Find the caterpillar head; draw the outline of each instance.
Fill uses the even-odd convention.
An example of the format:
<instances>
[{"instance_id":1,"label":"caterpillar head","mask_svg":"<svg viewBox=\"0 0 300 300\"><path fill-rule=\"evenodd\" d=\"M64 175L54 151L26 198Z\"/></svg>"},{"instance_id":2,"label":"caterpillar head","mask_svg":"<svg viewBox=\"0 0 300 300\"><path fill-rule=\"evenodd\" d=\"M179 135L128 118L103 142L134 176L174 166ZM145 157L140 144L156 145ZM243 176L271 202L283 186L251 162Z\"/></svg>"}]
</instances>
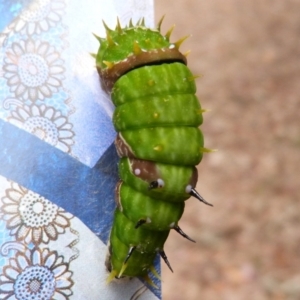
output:
<instances>
[{"instance_id":1,"label":"caterpillar head","mask_svg":"<svg viewBox=\"0 0 300 300\"><path fill-rule=\"evenodd\" d=\"M179 45L187 38L185 37L174 43L170 43L169 38L172 31L173 27L164 35L161 34L160 27L162 20L159 23L156 29L150 29L145 27L143 19L134 26L130 20L128 27L122 28L121 27L118 19L116 29L111 29L104 23L106 31L106 38L101 38L96 36L100 44L98 52L96 56L96 63L97 69L106 90L110 92L117 79L130 70L140 66L165 62L170 61L178 61L186 64L186 58L179 50Z\"/></svg>"}]
</instances>

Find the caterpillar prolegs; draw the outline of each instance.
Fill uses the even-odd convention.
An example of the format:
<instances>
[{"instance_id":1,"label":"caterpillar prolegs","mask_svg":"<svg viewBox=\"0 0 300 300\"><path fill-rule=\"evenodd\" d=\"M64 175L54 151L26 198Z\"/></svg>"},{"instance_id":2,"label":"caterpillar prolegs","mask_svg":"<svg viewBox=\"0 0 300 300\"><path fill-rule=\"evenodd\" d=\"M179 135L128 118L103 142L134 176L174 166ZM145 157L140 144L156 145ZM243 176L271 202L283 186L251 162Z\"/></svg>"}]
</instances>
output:
<instances>
[{"instance_id":1,"label":"caterpillar prolegs","mask_svg":"<svg viewBox=\"0 0 300 300\"><path fill-rule=\"evenodd\" d=\"M118 20L115 30L109 29L105 23L106 38L95 37L101 43L95 60L102 84L111 97L116 108L113 117L113 124L118 133L115 144L120 159L119 172L120 180L116 188L116 208L110 237L109 254L106 265L110 272L109 281L115 277L119 278L123 276L141 277L149 281L148 270L157 275L152 263L158 252L172 271L170 264L164 251L164 244L172 228L184 237L192 241L181 229L178 224L184 210L184 203L191 195L210 206L198 193L195 189L197 181L197 170L194 166L201 162L203 152L210 151L203 146L203 136L198 126L202 124L202 110L196 95L195 77L187 67L186 57L178 50L185 37L172 44L169 40L173 27L163 36L160 31L162 18L156 29L146 28L143 19L134 26L130 20L129 25L122 29Z\"/></svg>"}]
</instances>

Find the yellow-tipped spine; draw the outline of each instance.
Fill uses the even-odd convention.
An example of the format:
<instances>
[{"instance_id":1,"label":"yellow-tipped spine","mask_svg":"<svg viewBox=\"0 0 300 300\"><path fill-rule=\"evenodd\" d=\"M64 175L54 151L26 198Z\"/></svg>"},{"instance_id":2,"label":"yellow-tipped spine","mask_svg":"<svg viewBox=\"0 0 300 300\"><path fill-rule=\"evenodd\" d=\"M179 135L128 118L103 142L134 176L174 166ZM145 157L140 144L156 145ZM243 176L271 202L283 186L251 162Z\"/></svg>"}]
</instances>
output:
<instances>
[{"instance_id":1,"label":"yellow-tipped spine","mask_svg":"<svg viewBox=\"0 0 300 300\"><path fill-rule=\"evenodd\" d=\"M104 20L102 20L102 22L106 31L109 32L113 31L113 30L109 28L107 24L106 24Z\"/></svg>"},{"instance_id":2,"label":"yellow-tipped spine","mask_svg":"<svg viewBox=\"0 0 300 300\"><path fill-rule=\"evenodd\" d=\"M103 61L103 63L108 67L106 68L111 69L114 65L114 63L112 62L107 61Z\"/></svg>"},{"instance_id":3,"label":"yellow-tipped spine","mask_svg":"<svg viewBox=\"0 0 300 300\"><path fill-rule=\"evenodd\" d=\"M129 23L129 28L132 27L134 27L132 20L132 18L130 18Z\"/></svg>"},{"instance_id":4,"label":"yellow-tipped spine","mask_svg":"<svg viewBox=\"0 0 300 300\"><path fill-rule=\"evenodd\" d=\"M111 47L116 45L111 36L109 31L106 31L106 39L108 43L109 46Z\"/></svg>"},{"instance_id":5,"label":"yellow-tipped spine","mask_svg":"<svg viewBox=\"0 0 300 300\"><path fill-rule=\"evenodd\" d=\"M151 279L148 275L147 275L143 277L144 281L149 285L157 289L158 287Z\"/></svg>"},{"instance_id":6,"label":"yellow-tipped spine","mask_svg":"<svg viewBox=\"0 0 300 300\"><path fill-rule=\"evenodd\" d=\"M97 56L97 54L93 53L89 53L95 60Z\"/></svg>"},{"instance_id":7,"label":"yellow-tipped spine","mask_svg":"<svg viewBox=\"0 0 300 300\"><path fill-rule=\"evenodd\" d=\"M175 48L179 50L179 48L184 41L188 38L190 37L190 35L186 35L188 36L185 36L180 39L174 43L173 43L175 47Z\"/></svg>"},{"instance_id":8,"label":"yellow-tipped spine","mask_svg":"<svg viewBox=\"0 0 300 300\"><path fill-rule=\"evenodd\" d=\"M122 276L126 269L128 265L126 262L125 264L123 264L121 269L118 275L118 279L119 278Z\"/></svg>"},{"instance_id":9,"label":"yellow-tipped spine","mask_svg":"<svg viewBox=\"0 0 300 300\"><path fill-rule=\"evenodd\" d=\"M121 34L123 33L123 29L122 29L118 16L117 18L117 22L116 29L120 35Z\"/></svg>"},{"instance_id":10,"label":"yellow-tipped spine","mask_svg":"<svg viewBox=\"0 0 300 300\"><path fill-rule=\"evenodd\" d=\"M212 110L210 109L200 109L199 112L202 113L210 112Z\"/></svg>"},{"instance_id":11,"label":"yellow-tipped spine","mask_svg":"<svg viewBox=\"0 0 300 300\"><path fill-rule=\"evenodd\" d=\"M190 81L193 81L198 78L203 77L200 75L194 75L192 76L187 78L189 82Z\"/></svg>"},{"instance_id":12,"label":"yellow-tipped spine","mask_svg":"<svg viewBox=\"0 0 300 300\"><path fill-rule=\"evenodd\" d=\"M159 280L161 281L161 277L158 273L153 265L150 267L150 270L155 277Z\"/></svg>"},{"instance_id":13,"label":"yellow-tipped spine","mask_svg":"<svg viewBox=\"0 0 300 300\"><path fill-rule=\"evenodd\" d=\"M100 37L94 33L92 33L97 40L98 40L100 44L104 41L105 41L105 39Z\"/></svg>"},{"instance_id":14,"label":"yellow-tipped spine","mask_svg":"<svg viewBox=\"0 0 300 300\"><path fill-rule=\"evenodd\" d=\"M211 149L203 147L200 147L200 152L205 153L217 152L219 150L215 149Z\"/></svg>"},{"instance_id":15,"label":"yellow-tipped spine","mask_svg":"<svg viewBox=\"0 0 300 300\"><path fill-rule=\"evenodd\" d=\"M136 56L137 55L141 54L142 50L139 45L137 41L134 41L133 48L133 52Z\"/></svg>"},{"instance_id":16,"label":"yellow-tipped spine","mask_svg":"<svg viewBox=\"0 0 300 300\"><path fill-rule=\"evenodd\" d=\"M145 27L145 19L144 16L141 20L139 25Z\"/></svg>"},{"instance_id":17,"label":"yellow-tipped spine","mask_svg":"<svg viewBox=\"0 0 300 300\"><path fill-rule=\"evenodd\" d=\"M114 270L113 271L112 270L106 280L106 284L108 284L117 276L117 272L118 271Z\"/></svg>"},{"instance_id":18,"label":"yellow-tipped spine","mask_svg":"<svg viewBox=\"0 0 300 300\"><path fill-rule=\"evenodd\" d=\"M189 50L184 53L182 54L186 57L188 57L188 56L191 52L191 50Z\"/></svg>"},{"instance_id":19,"label":"yellow-tipped spine","mask_svg":"<svg viewBox=\"0 0 300 300\"><path fill-rule=\"evenodd\" d=\"M169 41L171 35L175 27L175 23L174 25L172 25L170 29L169 29L165 35L166 40Z\"/></svg>"},{"instance_id":20,"label":"yellow-tipped spine","mask_svg":"<svg viewBox=\"0 0 300 300\"><path fill-rule=\"evenodd\" d=\"M163 21L165 17L165 15L163 15L159 21L156 28L160 33L161 30L161 26Z\"/></svg>"}]
</instances>

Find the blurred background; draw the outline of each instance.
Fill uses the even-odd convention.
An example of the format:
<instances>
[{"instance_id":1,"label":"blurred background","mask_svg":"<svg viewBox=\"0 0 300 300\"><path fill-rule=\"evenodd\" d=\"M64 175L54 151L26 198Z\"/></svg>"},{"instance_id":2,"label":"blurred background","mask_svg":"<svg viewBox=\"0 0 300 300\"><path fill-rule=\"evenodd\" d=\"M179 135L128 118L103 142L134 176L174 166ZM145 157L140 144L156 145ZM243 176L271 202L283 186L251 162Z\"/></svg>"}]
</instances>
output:
<instances>
[{"instance_id":1,"label":"blurred background","mask_svg":"<svg viewBox=\"0 0 300 300\"><path fill-rule=\"evenodd\" d=\"M172 42L188 34L193 34L180 49L192 51L188 58L189 66L194 74L204 75L197 81L198 95L203 107L212 111L205 113L205 122L202 127L205 137L206 147L218 149L218 152L205 155L199 167L199 181L197 189L214 207L205 206L192 199L187 201L185 214L180 224L181 228L198 242L194 244L172 232L165 249L174 271L173 275L162 263L163 299L212 300L277 299L300 299L300 171L300 0L208 0L178 0L174 1L158 0L155 4L156 20L166 13L162 31L166 32L172 24L176 24Z\"/></svg>"}]
</instances>

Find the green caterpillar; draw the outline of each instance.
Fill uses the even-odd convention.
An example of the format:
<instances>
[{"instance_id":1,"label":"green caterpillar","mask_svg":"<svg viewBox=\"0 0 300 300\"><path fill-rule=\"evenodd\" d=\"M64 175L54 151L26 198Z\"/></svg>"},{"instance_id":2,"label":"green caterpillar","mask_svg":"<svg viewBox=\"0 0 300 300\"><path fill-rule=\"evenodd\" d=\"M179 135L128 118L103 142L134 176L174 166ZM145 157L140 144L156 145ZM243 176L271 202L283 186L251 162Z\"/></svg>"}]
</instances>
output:
<instances>
[{"instance_id":1,"label":"green caterpillar","mask_svg":"<svg viewBox=\"0 0 300 300\"><path fill-rule=\"evenodd\" d=\"M115 277L119 278L123 276L140 277L151 283L148 275L149 269L156 277L157 275L152 263L158 252L172 271L163 247L171 229L176 230L184 237L192 241L177 225L184 211L184 201L192 196L209 205L194 188L197 182L197 170L194 166L200 163L203 153L210 151L203 146L203 136L198 127L203 121L202 115L203 111L195 94L196 90L195 77L187 67L186 56L179 51L179 47L186 37L174 43L169 41L173 26L164 36L159 32L163 17L155 30L145 27L143 19L134 26L131 22L123 29L118 21L114 31L104 23L106 30L106 38L95 37L101 42L96 58L96 65L102 84L111 97L116 108L113 117L113 123L118 134L114 144L120 157L119 170L120 180L116 188L116 198L117 206L110 236L109 251L106 267L110 272L109 281Z\"/></svg>"}]
</instances>

